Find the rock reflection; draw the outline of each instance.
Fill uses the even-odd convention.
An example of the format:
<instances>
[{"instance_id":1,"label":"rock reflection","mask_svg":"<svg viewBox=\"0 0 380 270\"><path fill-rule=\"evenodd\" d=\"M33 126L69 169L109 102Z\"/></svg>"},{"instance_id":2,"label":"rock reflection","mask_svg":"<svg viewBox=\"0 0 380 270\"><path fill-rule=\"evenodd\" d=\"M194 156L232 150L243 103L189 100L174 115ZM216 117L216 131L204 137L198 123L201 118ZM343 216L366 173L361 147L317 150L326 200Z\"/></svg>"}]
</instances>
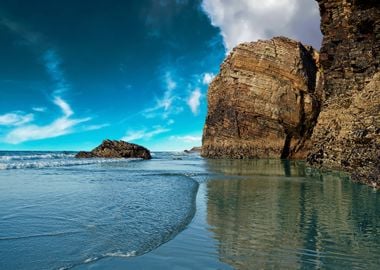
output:
<instances>
[{"instance_id":1,"label":"rock reflection","mask_svg":"<svg viewBox=\"0 0 380 270\"><path fill-rule=\"evenodd\" d=\"M305 171L305 164L301 162L286 160L264 159L236 160L226 159L207 160L206 166L210 171L229 175L250 176L250 175L259 176L288 176L286 177L295 176L306 176Z\"/></svg>"},{"instance_id":2,"label":"rock reflection","mask_svg":"<svg viewBox=\"0 0 380 270\"><path fill-rule=\"evenodd\" d=\"M370 251L380 249L380 197L367 187L353 184L334 175L322 174L309 177L302 163L271 160L226 160L209 160L206 165L212 172L229 174L232 179L221 181L209 181L208 186L208 222L219 244L218 248L220 259L238 269L284 269L357 268L376 268L380 261L380 256ZM239 175L238 179L232 175Z\"/></svg>"}]
</instances>

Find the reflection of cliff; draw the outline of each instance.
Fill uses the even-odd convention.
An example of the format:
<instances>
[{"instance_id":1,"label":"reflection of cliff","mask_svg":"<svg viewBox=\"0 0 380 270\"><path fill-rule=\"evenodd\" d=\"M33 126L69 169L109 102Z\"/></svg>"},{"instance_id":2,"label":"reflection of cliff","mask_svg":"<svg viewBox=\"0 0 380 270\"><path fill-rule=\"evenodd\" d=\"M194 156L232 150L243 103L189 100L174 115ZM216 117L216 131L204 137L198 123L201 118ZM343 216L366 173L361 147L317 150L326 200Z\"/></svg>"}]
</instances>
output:
<instances>
[{"instance_id":1,"label":"reflection of cliff","mask_svg":"<svg viewBox=\"0 0 380 270\"><path fill-rule=\"evenodd\" d=\"M233 160L235 159L216 159L214 160L207 160L207 166L211 171L224 174L231 175L236 175L245 176L249 175L284 176L305 176L305 168L304 163L287 160L261 159Z\"/></svg>"},{"instance_id":2,"label":"reflection of cliff","mask_svg":"<svg viewBox=\"0 0 380 270\"><path fill-rule=\"evenodd\" d=\"M368 198L369 189L340 180L333 176L320 176L313 178L302 177L289 178L284 176L289 173L289 169L284 168L281 177L279 173L282 164L278 161L279 165L271 178L259 174L255 176L251 173L242 180L209 181L208 186L208 222L211 226L216 238L219 242L219 253L222 261L231 265L237 269L291 269L316 267L325 265L350 268L354 266L371 264L375 265L380 256L371 254L371 248L376 251L380 246L380 236L374 237L373 230L377 229L380 223L379 204L375 196ZM269 163L267 169L262 162L255 172L268 171L275 167L273 163ZM252 168L244 168L245 164L240 164L240 168L235 170L242 172L253 172ZM290 165L290 173L294 172L296 176L300 176L296 167ZM215 171L217 167L214 162L209 168ZM226 171L236 171L228 167Z\"/></svg>"}]
</instances>

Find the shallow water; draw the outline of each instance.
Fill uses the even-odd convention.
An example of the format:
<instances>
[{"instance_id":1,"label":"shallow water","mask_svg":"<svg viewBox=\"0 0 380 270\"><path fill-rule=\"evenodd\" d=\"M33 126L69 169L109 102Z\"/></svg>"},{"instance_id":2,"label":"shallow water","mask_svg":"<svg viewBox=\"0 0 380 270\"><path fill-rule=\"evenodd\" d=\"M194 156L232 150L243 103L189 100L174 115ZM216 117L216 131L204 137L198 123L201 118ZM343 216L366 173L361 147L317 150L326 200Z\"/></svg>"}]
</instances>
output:
<instances>
[{"instance_id":1,"label":"shallow water","mask_svg":"<svg viewBox=\"0 0 380 270\"><path fill-rule=\"evenodd\" d=\"M294 162L270 160L205 160L196 155L184 155L180 153L155 153L152 161L130 160L75 160L72 153L22 153L2 152L0 158L0 269L377 269L380 264L380 203L379 194L368 187L352 183L343 175L319 172L306 167L302 162Z\"/></svg>"}]
</instances>

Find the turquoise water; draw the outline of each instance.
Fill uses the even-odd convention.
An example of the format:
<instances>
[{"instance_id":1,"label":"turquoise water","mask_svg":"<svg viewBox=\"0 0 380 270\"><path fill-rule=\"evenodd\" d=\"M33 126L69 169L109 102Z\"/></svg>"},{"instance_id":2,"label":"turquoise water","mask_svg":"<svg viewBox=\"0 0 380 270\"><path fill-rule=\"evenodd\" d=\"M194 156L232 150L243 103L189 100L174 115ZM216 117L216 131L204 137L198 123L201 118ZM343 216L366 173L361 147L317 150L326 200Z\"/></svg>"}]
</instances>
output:
<instances>
[{"instance_id":1,"label":"turquoise water","mask_svg":"<svg viewBox=\"0 0 380 270\"><path fill-rule=\"evenodd\" d=\"M341 174L321 173L306 167L303 163L271 160L205 160L196 155L187 155L180 153L154 153L154 159L149 161L135 160L74 160L73 153L19 152L1 152L0 157L0 269L223 269L378 269L380 262L380 206L379 193L368 187L352 183Z\"/></svg>"}]
</instances>

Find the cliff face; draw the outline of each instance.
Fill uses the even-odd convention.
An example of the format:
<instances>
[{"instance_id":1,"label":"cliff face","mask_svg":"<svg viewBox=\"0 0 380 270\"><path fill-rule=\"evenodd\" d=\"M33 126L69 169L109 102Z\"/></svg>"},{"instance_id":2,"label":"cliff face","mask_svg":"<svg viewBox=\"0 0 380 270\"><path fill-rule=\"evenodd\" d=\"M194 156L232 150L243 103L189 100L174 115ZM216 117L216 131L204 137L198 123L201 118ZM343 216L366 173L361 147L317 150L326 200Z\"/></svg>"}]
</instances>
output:
<instances>
[{"instance_id":1,"label":"cliff face","mask_svg":"<svg viewBox=\"0 0 380 270\"><path fill-rule=\"evenodd\" d=\"M307 158L309 163L316 166L347 171L351 173L354 180L380 187L380 0L317 0L320 6L321 20L321 27L324 37L320 56L311 48L285 38L274 38L273 40L242 44L235 48L221 67L221 71L209 87L208 100L208 114L204 130L202 156L214 158L265 158Z\"/></svg>"},{"instance_id":2,"label":"cliff face","mask_svg":"<svg viewBox=\"0 0 380 270\"><path fill-rule=\"evenodd\" d=\"M236 47L222 64L220 73L210 85L208 95L208 113L203 135L202 156L216 158L267 158L294 157L305 158L308 142L319 111L322 94L317 65L318 53L311 48L289 39L280 37L271 40L242 44Z\"/></svg>"},{"instance_id":3,"label":"cliff face","mask_svg":"<svg viewBox=\"0 0 380 270\"><path fill-rule=\"evenodd\" d=\"M359 91L367 84L375 73L379 70L380 62L380 1L376 0L317 0L320 6L321 20L321 30L323 34L323 41L320 53L320 62L324 69L325 81L325 91L327 100L343 99L342 105L348 106L350 102L352 93Z\"/></svg>"},{"instance_id":4,"label":"cliff face","mask_svg":"<svg viewBox=\"0 0 380 270\"><path fill-rule=\"evenodd\" d=\"M313 148L308 158L310 164L327 168L342 169L352 173L353 179L376 186L380 185L380 100L379 90L380 86L380 74L375 75L380 69L380 0L359 0L353 1L343 0L320 0L319 3L322 21L321 26L324 37L320 55L320 62L323 67L326 99L312 137Z\"/></svg>"}]
</instances>

